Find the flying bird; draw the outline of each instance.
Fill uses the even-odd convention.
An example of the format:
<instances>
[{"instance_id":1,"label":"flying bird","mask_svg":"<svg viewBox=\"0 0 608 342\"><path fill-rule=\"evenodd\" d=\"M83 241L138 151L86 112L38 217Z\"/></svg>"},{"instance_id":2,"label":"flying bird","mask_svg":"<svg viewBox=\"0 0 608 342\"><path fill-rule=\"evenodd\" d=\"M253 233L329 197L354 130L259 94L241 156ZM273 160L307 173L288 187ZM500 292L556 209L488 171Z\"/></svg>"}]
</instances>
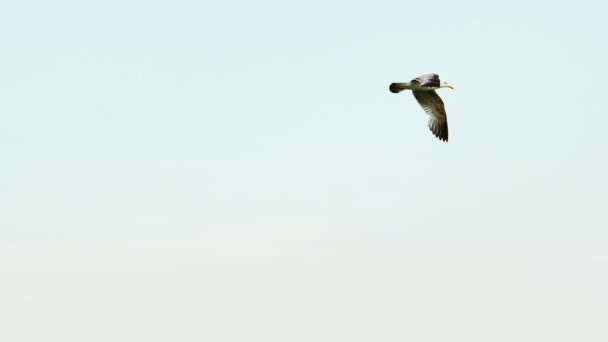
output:
<instances>
[{"instance_id":1,"label":"flying bird","mask_svg":"<svg viewBox=\"0 0 608 342\"><path fill-rule=\"evenodd\" d=\"M448 129L447 118L444 104L442 100L434 90L446 87L451 89L455 89L446 82L441 82L437 74L425 74L414 79L409 82L395 83L390 83L389 90L393 93L398 93L407 89L411 90L415 98L429 116L429 127L432 133L438 138L446 142L448 141Z\"/></svg>"}]
</instances>

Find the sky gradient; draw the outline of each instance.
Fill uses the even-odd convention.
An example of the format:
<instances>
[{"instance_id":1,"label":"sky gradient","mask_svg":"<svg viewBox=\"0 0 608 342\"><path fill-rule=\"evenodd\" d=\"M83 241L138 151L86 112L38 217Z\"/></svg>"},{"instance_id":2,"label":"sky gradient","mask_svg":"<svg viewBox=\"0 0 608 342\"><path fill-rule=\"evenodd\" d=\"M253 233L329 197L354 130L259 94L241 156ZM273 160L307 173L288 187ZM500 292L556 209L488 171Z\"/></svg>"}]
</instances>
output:
<instances>
[{"instance_id":1,"label":"sky gradient","mask_svg":"<svg viewBox=\"0 0 608 342\"><path fill-rule=\"evenodd\" d=\"M0 154L0 322L0 340L13 342L48 341L105 341L331 342L398 341L435 342L506 341L608 341L608 320L607 115L603 98L608 77L607 5L601 1L553 2L512 1L504 4L470 1L283 2L279 1L107 1L101 2L63 1L15 1L0 6ZM427 129L427 117L410 93L390 94L387 85L433 71L456 88L439 90L447 107L450 143L439 142Z\"/></svg>"}]
</instances>

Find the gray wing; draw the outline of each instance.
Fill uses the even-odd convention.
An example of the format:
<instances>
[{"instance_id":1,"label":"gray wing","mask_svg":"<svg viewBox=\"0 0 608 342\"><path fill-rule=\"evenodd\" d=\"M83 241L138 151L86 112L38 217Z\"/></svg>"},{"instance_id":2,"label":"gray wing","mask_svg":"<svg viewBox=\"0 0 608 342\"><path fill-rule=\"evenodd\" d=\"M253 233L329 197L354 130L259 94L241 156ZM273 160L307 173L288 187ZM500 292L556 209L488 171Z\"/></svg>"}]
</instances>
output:
<instances>
[{"instance_id":1,"label":"gray wing","mask_svg":"<svg viewBox=\"0 0 608 342\"><path fill-rule=\"evenodd\" d=\"M447 117L443 101L435 91L413 91L414 96L418 102L429 116L429 127L433 134L439 139L448 142L448 130Z\"/></svg>"},{"instance_id":2,"label":"gray wing","mask_svg":"<svg viewBox=\"0 0 608 342\"><path fill-rule=\"evenodd\" d=\"M439 88L440 86L440 80L438 75L436 74L425 74L414 79L412 82L418 82L420 87L428 87Z\"/></svg>"}]
</instances>

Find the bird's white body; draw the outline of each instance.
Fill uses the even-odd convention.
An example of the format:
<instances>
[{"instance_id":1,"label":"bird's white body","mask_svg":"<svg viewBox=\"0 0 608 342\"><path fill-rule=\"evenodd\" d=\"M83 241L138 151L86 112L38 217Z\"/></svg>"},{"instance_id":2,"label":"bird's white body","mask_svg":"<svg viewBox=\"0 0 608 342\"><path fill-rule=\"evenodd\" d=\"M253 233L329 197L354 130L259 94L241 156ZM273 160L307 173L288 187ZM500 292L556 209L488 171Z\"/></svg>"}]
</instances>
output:
<instances>
[{"instance_id":1,"label":"bird's white body","mask_svg":"<svg viewBox=\"0 0 608 342\"><path fill-rule=\"evenodd\" d=\"M406 89L414 91L432 91L436 89L439 89L439 87L421 87L419 83L411 82L409 83L405 83L403 84L407 84Z\"/></svg>"}]
</instances>

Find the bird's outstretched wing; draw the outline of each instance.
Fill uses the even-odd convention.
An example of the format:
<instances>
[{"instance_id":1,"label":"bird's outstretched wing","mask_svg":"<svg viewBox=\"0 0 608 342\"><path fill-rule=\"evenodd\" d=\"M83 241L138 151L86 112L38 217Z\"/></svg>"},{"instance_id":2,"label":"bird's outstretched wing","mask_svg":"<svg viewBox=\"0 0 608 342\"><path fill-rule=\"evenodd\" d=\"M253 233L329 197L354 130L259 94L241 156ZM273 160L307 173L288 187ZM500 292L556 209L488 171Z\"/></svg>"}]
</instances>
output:
<instances>
[{"instance_id":1,"label":"bird's outstretched wing","mask_svg":"<svg viewBox=\"0 0 608 342\"><path fill-rule=\"evenodd\" d=\"M440 86L440 80L438 75L436 74L426 74L418 77L411 81L414 82L418 82L420 87L428 87L439 88Z\"/></svg>"},{"instance_id":2,"label":"bird's outstretched wing","mask_svg":"<svg viewBox=\"0 0 608 342\"><path fill-rule=\"evenodd\" d=\"M413 91L414 96L418 102L429 116L429 127L433 134L439 139L448 142L448 130L447 117L443 101L435 91Z\"/></svg>"}]
</instances>

